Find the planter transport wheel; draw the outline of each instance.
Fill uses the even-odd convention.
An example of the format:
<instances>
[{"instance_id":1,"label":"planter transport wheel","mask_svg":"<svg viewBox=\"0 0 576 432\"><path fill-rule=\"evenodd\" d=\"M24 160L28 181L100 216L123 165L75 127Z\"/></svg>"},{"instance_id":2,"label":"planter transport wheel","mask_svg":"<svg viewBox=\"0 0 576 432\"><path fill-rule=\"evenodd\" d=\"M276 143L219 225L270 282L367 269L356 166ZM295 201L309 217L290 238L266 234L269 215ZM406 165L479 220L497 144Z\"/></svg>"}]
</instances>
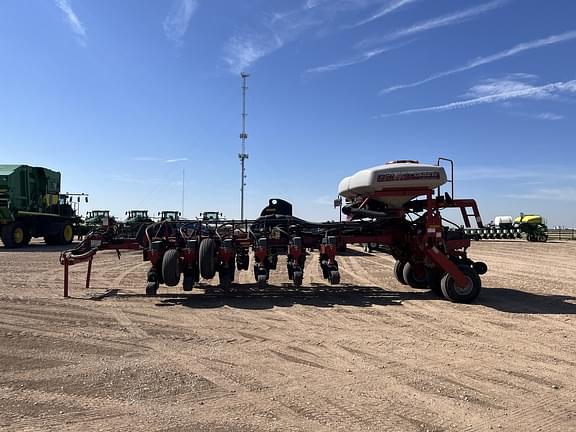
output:
<instances>
[{"instance_id":1,"label":"planter transport wheel","mask_svg":"<svg viewBox=\"0 0 576 432\"><path fill-rule=\"evenodd\" d=\"M406 264L407 263L397 260L394 266L394 275L398 282L399 282L404 285L408 285L403 275L403 271Z\"/></svg>"},{"instance_id":2,"label":"planter transport wheel","mask_svg":"<svg viewBox=\"0 0 576 432\"><path fill-rule=\"evenodd\" d=\"M463 273L467 281L466 286L462 287L458 286L450 274L446 273L441 281L441 289L445 298L456 303L470 303L478 296L481 290L481 280L477 273L470 267L460 265L462 266L458 266L459 270Z\"/></svg>"},{"instance_id":3,"label":"planter transport wheel","mask_svg":"<svg viewBox=\"0 0 576 432\"><path fill-rule=\"evenodd\" d=\"M216 270L216 245L215 240L210 238L205 238L201 243L199 249L199 261L200 273L203 279L211 279L215 276Z\"/></svg>"},{"instance_id":4,"label":"planter transport wheel","mask_svg":"<svg viewBox=\"0 0 576 432\"><path fill-rule=\"evenodd\" d=\"M406 263L403 269L403 277L407 284L413 288L421 289L427 287L427 281L426 268L422 265L414 265L410 263Z\"/></svg>"},{"instance_id":5,"label":"planter transport wheel","mask_svg":"<svg viewBox=\"0 0 576 432\"><path fill-rule=\"evenodd\" d=\"M177 249L171 249L166 251L163 257L162 264L162 273L163 279L165 284L170 287L178 285L180 278L180 272L178 258L179 260L179 253Z\"/></svg>"}]
</instances>

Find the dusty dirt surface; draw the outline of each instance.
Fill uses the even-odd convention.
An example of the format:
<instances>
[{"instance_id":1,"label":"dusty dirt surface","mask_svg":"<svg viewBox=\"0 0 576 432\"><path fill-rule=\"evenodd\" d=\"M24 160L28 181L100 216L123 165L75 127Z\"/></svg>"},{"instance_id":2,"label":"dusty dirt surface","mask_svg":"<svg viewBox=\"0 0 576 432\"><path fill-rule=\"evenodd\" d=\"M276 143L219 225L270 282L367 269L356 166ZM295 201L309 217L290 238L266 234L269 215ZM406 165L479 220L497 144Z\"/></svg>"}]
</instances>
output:
<instances>
[{"instance_id":1,"label":"dusty dirt surface","mask_svg":"<svg viewBox=\"0 0 576 432\"><path fill-rule=\"evenodd\" d=\"M483 241L472 244L471 257L487 262L490 270L483 278L484 290L475 304L461 305L442 300L425 291L401 286L392 276L393 259L380 253L364 254L359 249L339 258L343 284L329 287L322 278L315 253L308 257L303 288L291 288L281 261L266 290L257 290L248 271L236 275L241 284L228 294L215 287L217 279L185 296L180 289L162 287L156 299L143 296L146 267L138 253L125 253L119 262L114 252L99 253L94 261L92 290L83 289L84 264L72 267L72 299L62 299L63 272L57 248L37 245L21 251L0 250L0 430L201 431L576 431L576 242L533 244L523 241Z\"/></svg>"}]
</instances>

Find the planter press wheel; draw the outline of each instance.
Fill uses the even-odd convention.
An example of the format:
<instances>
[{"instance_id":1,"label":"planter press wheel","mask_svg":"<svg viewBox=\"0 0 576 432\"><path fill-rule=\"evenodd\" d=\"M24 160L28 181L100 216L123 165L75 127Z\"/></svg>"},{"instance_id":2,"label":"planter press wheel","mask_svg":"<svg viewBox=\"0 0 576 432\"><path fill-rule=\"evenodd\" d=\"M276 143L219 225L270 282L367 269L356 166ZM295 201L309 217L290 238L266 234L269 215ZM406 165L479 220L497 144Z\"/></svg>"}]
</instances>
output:
<instances>
[{"instance_id":1,"label":"planter press wheel","mask_svg":"<svg viewBox=\"0 0 576 432\"><path fill-rule=\"evenodd\" d=\"M146 289L146 295L149 296L155 296L157 292L158 288L158 283L156 282L147 282Z\"/></svg>"},{"instance_id":2,"label":"planter press wheel","mask_svg":"<svg viewBox=\"0 0 576 432\"><path fill-rule=\"evenodd\" d=\"M219 283L222 288L229 288L232 284L234 280L235 276L235 267L232 265L227 268L221 268L219 271Z\"/></svg>"},{"instance_id":3,"label":"planter press wheel","mask_svg":"<svg viewBox=\"0 0 576 432\"><path fill-rule=\"evenodd\" d=\"M266 287L267 283L267 275L265 274L259 274L257 278L257 284L258 288L262 289Z\"/></svg>"},{"instance_id":4,"label":"planter press wheel","mask_svg":"<svg viewBox=\"0 0 576 432\"><path fill-rule=\"evenodd\" d=\"M340 282L340 274L338 270L331 270L328 278L329 282L333 285L339 284Z\"/></svg>"},{"instance_id":5,"label":"planter press wheel","mask_svg":"<svg viewBox=\"0 0 576 432\"><path fill-rule=\"evenodd\" d=\"M458 286L450 274L446 273L441 280L441 289L445 298L456 303L470 303L476 299L481 290L481 280L475 270L467 266L459 265L458 268L464 275L468 283L463 287Z\"/></svg>"},{"instance_id":6,"label":"planter press wheel","mask_svg":"<svg viewBox=\"0 0 576 432\"><path fill-rule=\"evenodd\" d=\"M302 285L303 279L303 272L300 270L298 270L293 272L292 278L294 285L298 287Z\"/></svg>"}]
</instances>

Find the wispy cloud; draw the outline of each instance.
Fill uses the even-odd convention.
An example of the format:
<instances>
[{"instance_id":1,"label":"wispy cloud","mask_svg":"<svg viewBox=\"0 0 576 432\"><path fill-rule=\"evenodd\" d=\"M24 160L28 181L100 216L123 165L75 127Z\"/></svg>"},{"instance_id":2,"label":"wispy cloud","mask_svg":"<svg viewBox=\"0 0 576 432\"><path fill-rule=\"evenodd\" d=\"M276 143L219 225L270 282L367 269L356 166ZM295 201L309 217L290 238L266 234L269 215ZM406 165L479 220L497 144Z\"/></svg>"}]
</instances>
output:
<instances>
[{"instance_id":1,"label":"wispy cloud","mask_svg":"<svg viewBox=\"0 0 576 432\"><path fill-rule=\"evenodd\" d=\"M543 112L545 113L541 113L534 115L534 118L541 120L556 121L564 119L564 117L565 116L554 113L548 112Z\"/></svg>"},{"instance_id":2,"label":"wispy cloud","mask_svg":"<svg viewBox=\"0 0 576 432\"><path fill-rule=\"evenodd\" d=\"M86 31L84 26L72 8L70 0L55 0L55 4L62 11L67 22L71 29L77 37L78 43L82 46L86 46Z\"/></svg>"},{"instance_id":3,"label":"wispy cloud","mask_svg":"<svg viewBox=\"0 0 576 432\"><path fill-rule=\"evenodd\" d=\"M225 48L224 60L228 65L230 70L235 73L239 73L246 70L261 58L281 48L286 41L277 35L273 35L268 36L257 34L245 34L243 35L236 35L229 40Z\"/></svg>"},{"instance_id":4,"label":"wispy cloud","mask_svg":"<svg viewBox=\"0 0 576 432\"><path fill-rule=\"evenodd\" d=\"M572 187L558 187L554 188L540 188L527 193L509 194L503 196L510 198L520 199L541 200L547 200L564 201L569 202L576 201L576 188Z\"/></svg>"},{"instance_id":5,"label":"wispy cloud","mask_svg":"<svg viewBox=\"0 0 576 432\"><path fill-rule=\"evenodd\" d=\"M338 14L346 14L352 10L363 9L373 4L378 0L306 0L301 6L285 11L272 13L254 23L239 30L225 43L223 59L231 72L237 73L248 69L265 56L270 55L293 41L300 39L314 31L324 33L329 32L334 17Z\"/></svg>"},{"instance_id":6,"label":"wispy cloud","mask_svg":"<svg viewBox=\"0 0 576 432\"><path fill-rule=\"evenodd\" d=\"M440 112L468 108L483 104L489 104L503 102L518 98L533 99L540 99L553 98L563 94L571 94L576 93L576 80L561 82L550 83L545 85L537 86L524 83L507 80L490 80L471 88L467 95L472 98L445 104L401 111L394 113L377 116L377 118L383 118L393 116L430 112Z\"/></svg>"},{"instance_id":7,"label":"wispy cloud","mask_svg":"<svg viewBox=\"0 0 576 432\"><path fill-rule=\"evenodd\" d=\"M353 28L357 27L362 26L376 20L389 14L396 11L396 10L415 2L420 0L393 0L387 4L387 5L371 15L367 18L352 25L348 28Z\"/></svg>"},{"instance_id":8,"label":"wispy cloud","mask_svg":"<svg viewBox=\"0 0 576 432\"><path fill-rule=\"evenodd\" d=\"M137 156L129 158L134 161L155 162L159 162L168 164L173 163L186 161L189 159L187 158L181 158L165 159L156 157L144 156Z\"/></svg>"},{"instance_id":9,"label":"wispy cloud","mask_svg":"<svg viewBox=\"0 0 576 432\"><path fill-rule=\"evenodd\" d=\"M408 27L394 31L382 37L365 40L356 45L359 47L364 47L392 40L415 35L427 31L442 27L458 24L495 9L503 6L511 0L496 0L491 2L470 8L465 9L417 23Z\"/></svg>"},{"instance_id":10,"label":"wispy cloud","mask_svg":"<svg viewBox=\"0 0 576 432\"><path fill-rule=\"evenodd\" d=\"M406 42L408 43L399 44L392 46L377 48L364 52L348 60L327 65L311 68L306 70L306 74L320 73L334 71L346 67L352 66L361 63L365 62L373 58L382 54L401 47L406 45L410 42Z\"/></svg>"},{"instance_id":11,"label":"wispy cloud","mask_svg":"<svg viewBox=\"0 0 576 432\"><path fill-rule=\"evenodd\" d=\"M576 175L571 173L573 171L570 167L562 166L530 165L532 166L525 166L521 168L508 166L466 166L458 168L458 180L463 181L496 180L508 180L512 181L516 180L521 181L521 185L549 184L552 182L565 182L568 180L576 180Z\"/></svg>"},{"instance_id":12,"label":"wispy cloud","mask_svg":"<svg viewBox=\"0 0 576 432\"><path fill-rule=\"evenodd\" d=\"M190 21L198 6L198 0L175 0L172 5L170 12L166 17L163 23L163 29L166 37L178 46L182 45L182 40L188 29Z\"/></svg>"},{"instance_id":13,"label":"wispy cloud","mask_svg":"<svg viewBox=\"0 0 576 432\"><path fill-rule=\"evenodd\" d=\"M176 158L174 159L170 159L164 160L164 163L169 164L174 163L187 161L189 159L187 158Z\"/></svg>"},{"instance_id":14,"label":"wispy cloud","mask_svg":"<svg viewBox=\"0 0 576 432\"><path fill-rule=\"evenodd\" d=\"M567 32L532 41L521 43L513 47L488 56L476 58L461 66L431 75L425 79L405 84L396 85L382 90L381 93L389 93L398 90L416 87L429 82L445 77L472 69L488 64L531 50L552 45L571 40L576 38L576 31L569 31Z\"/></svg>"}]
</instances>

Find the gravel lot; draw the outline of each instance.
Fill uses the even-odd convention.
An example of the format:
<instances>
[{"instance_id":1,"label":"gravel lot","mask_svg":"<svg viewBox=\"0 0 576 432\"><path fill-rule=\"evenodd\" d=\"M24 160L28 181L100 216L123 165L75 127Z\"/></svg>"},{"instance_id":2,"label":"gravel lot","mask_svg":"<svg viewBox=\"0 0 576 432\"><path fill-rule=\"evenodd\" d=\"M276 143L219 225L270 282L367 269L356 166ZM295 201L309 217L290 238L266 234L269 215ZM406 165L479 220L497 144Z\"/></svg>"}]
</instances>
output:
<instances>
[{"instance_id":1,"label":"gravel lot","mask_svg":"<svg viewBox=\"0 0 576 432\"><path fill-rule=\"evenodd\" d=\"M474 305L460 305L436 298L427 291L401 286L392 276L393 259L380 253L366 254L357 249L339 258L343 284L329 287L322 278L315 253L308 257L303 288L290 287L282 260L266 291L256 289L249 271L237 274L238 285L229 293L222 292L213 281L185 295L177 288L161 288L156 299L143 296L146 265L137 253L125 253L119 261L114 252L99 253L94 261L92 290L82 288L86 264L72 267L72 299L62 299L63 268L58 264L59 249L37 244L21 251L0 250L0 430L51 430L268 431L576 431L576 242L529 243L524 241L484 241L473 243L469 256L487 263L490 271L483 277L484 290Z\"/></svg>"}]
</instances>

